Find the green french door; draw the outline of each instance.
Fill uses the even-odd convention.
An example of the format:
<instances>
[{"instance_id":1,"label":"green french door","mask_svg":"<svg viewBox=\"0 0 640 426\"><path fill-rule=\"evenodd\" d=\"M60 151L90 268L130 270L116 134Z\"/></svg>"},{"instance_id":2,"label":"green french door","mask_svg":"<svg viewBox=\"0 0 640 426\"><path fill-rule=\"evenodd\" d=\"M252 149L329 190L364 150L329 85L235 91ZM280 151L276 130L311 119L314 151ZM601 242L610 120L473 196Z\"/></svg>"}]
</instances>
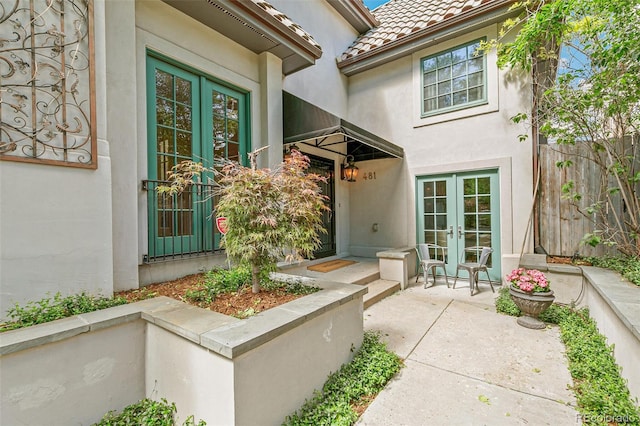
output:
<instances>
[{"instance_id":1,"label":"green french door","mask_svg":"<svg viewBox=\"0 0 640 426\"><path fill-rule=\"evenodd\" d=\"M199 185L195 185L179 195L162 195L155 192L157 186L167 181L167 173L177 164L185 160L200 162L207 167L214 167L214 158L224 158L244 162L248 144L245 94L219 84L199 74L150 56L147 60L148 165L148 180L146 185L148 193L149 245L149 258L207 252L218 248L220 236L210 217L214 201L211 196L211 175L202 176Z\"/></svg>"},{"instance_id":2,"label":"green french door","mask_svg":"<svg viewBox=\"0 0 640 426\"><path fill-rule=\"evenodd\" d=\"M500 280L499 192L498 170L488 170L487 171L458 173L430 176L418 177L416 182L417 198L417 243L430 243L445 247L447 270L448 274L455 275L458 262L470 262L478 260L475 253L465 252L465 248L477 246L491 246L494 250L488 262L488 270L492 279Z\"/></svg>"}]
</instances>

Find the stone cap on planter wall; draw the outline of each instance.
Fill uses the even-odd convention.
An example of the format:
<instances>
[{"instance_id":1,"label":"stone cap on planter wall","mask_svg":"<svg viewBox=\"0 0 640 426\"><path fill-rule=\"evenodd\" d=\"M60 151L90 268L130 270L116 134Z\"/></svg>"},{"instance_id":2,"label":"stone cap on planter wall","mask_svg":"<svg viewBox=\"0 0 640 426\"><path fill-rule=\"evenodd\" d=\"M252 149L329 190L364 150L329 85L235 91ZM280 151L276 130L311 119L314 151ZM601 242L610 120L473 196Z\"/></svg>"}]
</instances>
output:
<instances>
[{"instance_id":1,"label":"stone cap on planter wall","mask_svg":"<svg viewBox=\"0 0 640 426\"><path fill-rule=\"evenodd\" d=\"M592 285L592 286L606 302L623 323L640 342L640 287L626 281L617 273L606 269L595 267L583 266L582 269L584 276Z\"/></svg>"}]
</instances>

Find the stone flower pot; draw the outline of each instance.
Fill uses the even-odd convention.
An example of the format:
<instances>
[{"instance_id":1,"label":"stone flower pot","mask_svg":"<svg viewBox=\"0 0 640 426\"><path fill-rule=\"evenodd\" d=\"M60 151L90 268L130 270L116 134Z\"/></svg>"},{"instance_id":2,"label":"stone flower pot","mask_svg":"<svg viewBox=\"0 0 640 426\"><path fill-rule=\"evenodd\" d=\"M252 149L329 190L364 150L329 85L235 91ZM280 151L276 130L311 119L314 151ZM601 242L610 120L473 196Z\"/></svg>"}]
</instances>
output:
<instances>
[{"instance_id":1,"label":"stone flower pot","mask_svg":"<svg viewBox=\"0 0 640 426\"><path fill-rule=\"evenodd\" d=\"M546 310L553 302L555 298L553 291L541 293L525 292L510 285L510 295L512 299L517 306L522 311L523 315L517 319L517 323L524 327L534 329L541 329L545 328L545 323L541 321L537 318L539 314Z\"/></svg>"}]
</instances>

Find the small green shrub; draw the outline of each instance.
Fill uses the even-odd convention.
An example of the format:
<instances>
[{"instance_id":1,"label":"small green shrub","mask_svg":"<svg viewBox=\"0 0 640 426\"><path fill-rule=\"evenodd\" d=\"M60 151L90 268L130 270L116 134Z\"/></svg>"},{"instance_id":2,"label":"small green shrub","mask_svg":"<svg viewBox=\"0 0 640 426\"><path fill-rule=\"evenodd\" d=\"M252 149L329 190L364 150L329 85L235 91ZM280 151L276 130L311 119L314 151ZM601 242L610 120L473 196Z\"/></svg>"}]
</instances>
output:
<instances>
[{"instance_id":1,"label":"small green shrub","mask_svg":"<svg viewBox=\"0 0 640 426\"><path fill-rule=\"evenodd\" d=\"M190 302L201 306L206 307L212 303L218 295L236 292L251 284L252 274L247 266L237 266L229 270L219 269L214 269L205 274L205 279L196 290L188 290L185 294L185 298ZM284 282L272 280L269 276L269 270L263 270L260 276L260 287L267 291L281 290L289 294L304 295L313 293L321 290L318 287L306 285L300 281ZM243 311L240 311L234 316L238 318L246 318L257 313L250 308Z\"/></svg>"},{"instance_id":2,"label":"small green shrub","mask_svg":"<svg viewBox=\"0 0 640 426\"><path fill-rule=\"evenodd\" d=\"M504 287L499 290L499 294L495 301L496 308L496 312L508 315L517 317L521 315L521 311L513 301L510 296L509 292L509 288Z\"/></svg>"},{"instance_id":3,"label":"small green shrub","mask_svg":"<svg viewBox=\"0 0 640 426\"><path fill-rule=\"evenodd\" d=\"M220 294L234 292L251 283L251 272L248 266L238 266L228 270L222 269L214 269L206 273L205 276L204 286L215 294Z\"/></svg>"},{"instance_id":4,"label":"small green shrub","mask_svg":"<svg viewBox=\"0 0 640 426\"><path fill-rule=\"evenodd\" d=\"M318 287L304 284L302 281L297 279L295 280L285 282L272 280L269 277L261 282L261 287L266 290L274 290L281 289L289 294L304 295L311 294L316 292L321 289Z\"/></svg>"},{"instance_id":5,"label":"small green shrub","mask_svg":"<svg viewBox=\"0 0 640 426\"><path fill-rule=\"evenodd\" d=\"M124 408L122 413L118 414L114 411L111 411L104 416L100 422L94 424L94 426L132 426L136 425L153 426L175 426L175 415L177 411L175 403L170 403L164 398L160 401L156 401L149 399L144 399L135 404L130 405ZM201 420L196 424L193 416L189 416L182 424L184 426L205 426L207 423Z\"/></svg>"},{"instance_id":6,"label":"small green shrub","mask_svg":"<svg viewBox=\"0 0 640 426\"><path fill-rule=\"evenodd\" d=\"M237 313L233 315L231 316L233 316L240 319L245 319L255 315L257 313L253 307L251 307L246 309L237 311Z\"/></svg>"},{"instance_id":7,"label":"small green shrub","mask_svg":"<svg viewBox=\"0 0 640 426\"><path fill-rule=\"evenodd\" d=\"M207 288L203 288L196 290L187 290L184 297L190 302L195 304L202 305L210 305L215 298L216 294Z\"/></svg>"},{"instance_id":8,"label":"small green shrub","mask_svg":"<svg viewBox=\"0 0 640 426\"><path fill-rule=\"evenodd\" d=\"M550 306L538 316L539 319L547 323L556 324L560 324L567 316L571 314L571 309L568 307L554 303Z\"/></svg>"},{"instance_id":9,"label":"small green shrub","mask_svg":"<svg viewBox=\"0 0 640 426\"><path fill-rule=\"evenodd\" d=\"M0 332L21 328L48 322L75 315L86 313L119 305L126 304L127 300L121 297L111 298L93 296L83 292L79 294L62 297L61 293L56 293L53 298L44 298L35 302L29 302L23 306L17 304L7 312L12 321L0 324Z\"/></svg>"},{"instance_id":10,"label":"small green shrub","mask_svg":"<svg viewBox=\"0 0 640 426\"><path fill-rule=\"evenodd\" d=\"M589 257L587 260L594 266L610 269L618 272L632 283L636 285L640 286L640 258L636 257L624 257L605 256L601 257Z\"/></svg>"},{"instance_id":11,"label":"small green shrub","mask_svg":"<svg viewBox=\"0 0 640 426\"><path fill-rule=\"evenodd\" d=\"M188 290L185 294L185 299L190 302L204 307L210 305L218 295L238 291L244 286L251 283L251 273L248 267L242 266L238 266L228 270L222 269L214 269L206 273L204 282L200 284L198 288L194 290Z\"/></svg>"},{"instance_id":12,"label":"small green shrub","mask_svg":"<svg viewBox=\"0 0 640 426\"><path fill-rule=\"evenodd\" d=\"M290 283L286 283L285 287L285 291L290 294L305 295L314 293L320 290L320 288L315 286L306 285L299 281L295 281Z\"/></svg>"},{"instance_id":13,"label":"small green shrub","mask_svg":"<svg viewBox=\"0 0 640 426\"><path fill-rule=\"evenodd\" d=\"M337 372L330 375L321 391L316 391L313 397L305 402L300 410L286 418L283 425L290 426L343 425L348 426L354 424L358 417L353 407L371 399L385 387L386 383L401 369L402 363L398 356L386 349L386 345L381 342L378 334L366 331L361 347L351 362L342 366Z\"/></svg>"}]
</instances>

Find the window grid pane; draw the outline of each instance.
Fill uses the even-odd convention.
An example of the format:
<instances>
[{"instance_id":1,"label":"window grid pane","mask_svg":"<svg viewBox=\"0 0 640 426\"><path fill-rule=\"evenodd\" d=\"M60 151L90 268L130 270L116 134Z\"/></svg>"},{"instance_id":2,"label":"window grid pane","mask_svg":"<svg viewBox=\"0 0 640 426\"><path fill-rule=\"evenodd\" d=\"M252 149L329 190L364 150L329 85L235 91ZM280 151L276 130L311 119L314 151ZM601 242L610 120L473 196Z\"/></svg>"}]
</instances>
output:
<instances>
[{"instance_id":1,"label":"window grid pane","mask_svg":"<svg viewBox=\"0 0 640 426\"><path fill-rule=\"evenodd\" d=\"M446 249L447 245L446 231L447 227L447 200L446 181L442 180L423 182L422 193L424 209L423 216L424 242L429 243L438 244Z\"/></svg>"},{"instance_id":2,"label":"window grid pane","mask_svg":"<svg viewBox=\"0 0 640 426\"><path fill-rule=\"evenodd\" d=\"M474 55L480 43L477 40L465 45L459 46L446 52L422 59L423 73L423 112L428 113L443 109L474 103L485 99L484 64L484 59L482 55Z\"/></svg>"},{"instance_id":3,"label":"window grid pane","mask_svg":"<svg viewBox=\"0 0 640 426\"><path fill-rule=\"evenodd\" d=\"M212 97L213 135L215 148L214 153L214 157L222 157L236 161L240 161L239 143L240 139L239 110L239 100L231 96L214 91Z\"/></svg>"}]
</instances>

